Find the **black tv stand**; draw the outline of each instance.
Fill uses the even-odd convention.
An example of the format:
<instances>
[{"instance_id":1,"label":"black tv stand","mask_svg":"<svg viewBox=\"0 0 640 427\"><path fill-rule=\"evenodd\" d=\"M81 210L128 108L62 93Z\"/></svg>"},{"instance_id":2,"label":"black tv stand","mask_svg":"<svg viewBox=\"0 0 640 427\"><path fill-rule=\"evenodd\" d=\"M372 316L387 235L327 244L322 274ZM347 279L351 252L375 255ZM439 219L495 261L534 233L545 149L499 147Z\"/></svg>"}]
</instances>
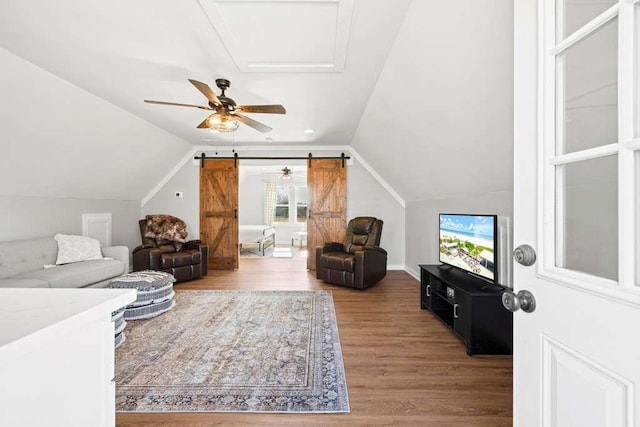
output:
<instances>
[{"instance_id":1,"label":"black tv stand","mask_svg":"<svg viewBox=\"0 0 640 427\"><path fill-rule=\"evenodd\" d=\"M502 306L501 295L505 288L498 285L494 285L465 273L455 268L443 268L439 265L420 265L421 275L421 308L430 311L454 332L465 344L467 354L471 356L477 354L512 354L513 314Z\"/></svg>"},{"instance_id":2,"label":"black tv stand","mask_svg":"<svg viewBox=\"0 0 640 427\"><path fill-rule=\"evenodd\" d=\"M480 290L482 291L491 292L497 292L501 293L506 289L503 287L498 285L490 284L486 284L482 286L481 286Z\"/></svg>"}]
</instances>

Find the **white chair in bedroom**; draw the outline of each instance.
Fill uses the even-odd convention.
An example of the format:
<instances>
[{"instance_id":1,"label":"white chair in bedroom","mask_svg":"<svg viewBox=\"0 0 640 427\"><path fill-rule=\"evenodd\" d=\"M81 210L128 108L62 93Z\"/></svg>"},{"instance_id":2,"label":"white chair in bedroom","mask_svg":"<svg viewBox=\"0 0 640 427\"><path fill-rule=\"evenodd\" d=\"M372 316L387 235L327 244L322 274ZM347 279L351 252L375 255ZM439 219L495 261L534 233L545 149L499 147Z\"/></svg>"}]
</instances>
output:
<instances>
[{"instance_id":1,"label":"white chair in bedroom","mask_svg":"<svg viewBox=\"0 0 640 427\"><path fill-rule=\"evenodd\" d=\"M306 246L307 238L307 232L305 231L297 231L292 233L291 246L293 246L295 241L298 241L299 247L302 247L303 242L304 242Z\"/></svg>"}]
</instances>

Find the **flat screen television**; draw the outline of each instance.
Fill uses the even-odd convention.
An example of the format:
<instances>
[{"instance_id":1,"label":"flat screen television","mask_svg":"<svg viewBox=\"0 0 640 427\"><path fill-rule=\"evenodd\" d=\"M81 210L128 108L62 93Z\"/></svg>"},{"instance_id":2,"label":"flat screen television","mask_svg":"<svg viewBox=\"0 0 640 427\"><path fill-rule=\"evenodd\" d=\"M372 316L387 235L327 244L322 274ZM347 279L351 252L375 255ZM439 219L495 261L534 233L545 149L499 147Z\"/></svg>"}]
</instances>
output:
<instances>
[{"instance_id":1,"label":"flat screen television","mask_svg":"<svg viewBox=\"0 0 640 427\"><path fill-rule=\"evenodd\" d=\"M496 215L446 214L440 213L439 218L439 261L443 263L463 270L489 282L497 284L498 280L497 268L498 258L497 250L498 246L497 233L498 228Z\"/></svg>"}]
</instances>

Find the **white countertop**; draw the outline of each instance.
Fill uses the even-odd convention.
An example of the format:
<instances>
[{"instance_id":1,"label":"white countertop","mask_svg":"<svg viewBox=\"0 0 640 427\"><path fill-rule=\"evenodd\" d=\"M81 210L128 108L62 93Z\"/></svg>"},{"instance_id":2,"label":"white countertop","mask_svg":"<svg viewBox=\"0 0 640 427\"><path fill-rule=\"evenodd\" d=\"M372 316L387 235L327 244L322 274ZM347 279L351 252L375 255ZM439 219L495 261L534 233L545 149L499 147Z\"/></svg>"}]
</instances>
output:
<instances>
[{"instance_id":1,"label":"white countertop","mask_svg":"<svg viewBox=\"0 0 640 427\"><path fill-rule=\"evenodd\" d=\"M26 350L36 341L65 332L65 328L73 329L84 322L94 321L136 300L136 289L40 289L2 288L0 292L0 360L9 352L14 352L22 348Z\"/></svg>"}]
</instances>

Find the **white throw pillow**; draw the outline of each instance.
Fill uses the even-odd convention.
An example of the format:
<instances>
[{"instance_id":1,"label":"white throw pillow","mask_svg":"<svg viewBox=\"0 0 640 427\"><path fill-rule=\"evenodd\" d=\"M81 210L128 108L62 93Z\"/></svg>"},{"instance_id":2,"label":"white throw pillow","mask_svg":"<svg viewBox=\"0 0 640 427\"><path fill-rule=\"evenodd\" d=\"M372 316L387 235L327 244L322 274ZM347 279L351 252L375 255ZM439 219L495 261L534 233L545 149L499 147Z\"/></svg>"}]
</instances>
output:
<instances>
[{"instance_id":1,"label":"white throw pillow","mask_svg":"<svg viewBox=\"0 0 640 427\"><path fill-rule=\"evenodd\" d=\"M56 234L53 238L57 241L58 247L58 251L56 264L64 264L82 261L93 260L98 260L103 258L101 253L100 242L96 239L82 236L72 235Z\"/></svg>"}]
</instances>

